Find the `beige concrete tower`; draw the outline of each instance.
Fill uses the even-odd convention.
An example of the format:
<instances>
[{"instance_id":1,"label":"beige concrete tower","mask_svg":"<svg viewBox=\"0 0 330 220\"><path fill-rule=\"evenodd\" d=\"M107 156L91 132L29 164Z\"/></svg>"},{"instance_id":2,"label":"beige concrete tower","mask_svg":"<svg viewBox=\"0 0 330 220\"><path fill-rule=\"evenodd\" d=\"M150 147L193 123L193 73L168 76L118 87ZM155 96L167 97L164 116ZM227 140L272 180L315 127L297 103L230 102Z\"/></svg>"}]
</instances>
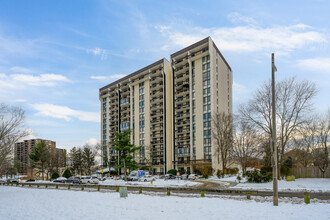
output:
<instances>
[{"instance_id":1,"label":"beige concrete tower","mask_svg":"<svg viewBox=\"0 0 330 220\"><path fill-rule=\"evenodd\" d=\"M173 81L174 88L173 92L174 102L173 106L174 124L173 134L174 142L173 159L174 168L190 172L194 172L202 166L214 171L218 169L222 170L221 163L216 158L214 147L214 141L212 137L212 129L214 129L212 121L214 114L224 112L227 114L232 114L232 72L230 67L210 37L208 37L171 55L173 71Z\"/></svg>"},{"instance_id":2,"label":"beige concrete tower","mask_svg":"<svg viewBox=\"0 0 330 220\"><path fill-rule=\"evenodd\" d=\"M141 167L146 166L151 167L153 174L164 174L172 165L172 139L170 131L172 130L172 123L165 123L172 120L172 95L171 91L172 85L172 73L170 64L166 59L162 59L154 63L135 72L100 89L100 100L102 104L101 115L102 119L101 124L102 133L101 137L102 141L102 164L106 166L115 167L114 161L117 159L117 153L112 149L111 145L115 132L119 132L127 129L131 129L131 141L137 146L141 146L140 151L135 154L135 160Z\"/></svg>"},{"instance_id":3,"label":"beige concrete tower","mask_svg":"<svg viewBox=\"0 0 330 220\"><path fill-rule=\"evenodd\" d=\"M214 149L215 141L212 135L213 124L212 120L215 114L220 113L232 114L232 70L210 37L208 37L171 55L171 64L164 58L100 89L101 115L102 162L104 166L114 167L118 152L113 151L111 145L115 132L119 132L127 129L131 130L131 141L137 146L141 146L141 150L135 155L135 160L141 167L145 166L150 167L155 174L163 174L170 169L184 170L191 173L196 171L201 165L215 171L222 168Z\"/></svg>"}]
</instances>

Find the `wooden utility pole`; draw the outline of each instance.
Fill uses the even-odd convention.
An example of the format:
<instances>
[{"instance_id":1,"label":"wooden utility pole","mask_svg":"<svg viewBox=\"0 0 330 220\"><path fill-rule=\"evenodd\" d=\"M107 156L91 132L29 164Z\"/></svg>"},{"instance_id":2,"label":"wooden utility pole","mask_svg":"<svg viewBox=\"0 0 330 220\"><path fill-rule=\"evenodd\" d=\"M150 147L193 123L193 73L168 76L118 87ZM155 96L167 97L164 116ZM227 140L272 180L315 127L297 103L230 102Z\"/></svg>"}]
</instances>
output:
<instances>
[{"instance_id":1,"label":"wooden utility pole","mask_svg":"<svg viewBox=\"0 0 330 220\"><path fill-rule=\"evenodd\" d=\"M274 62L274 53L272 53L272 101L272 137L271 146L273 150L273 161L272 159L273 165L273 204L274 206L278 206L278 180L277 176L278 172L278 156L276 142L276 118L275 99L275 71L277 71L277 69Z\"/></svg>"}]
</instances>

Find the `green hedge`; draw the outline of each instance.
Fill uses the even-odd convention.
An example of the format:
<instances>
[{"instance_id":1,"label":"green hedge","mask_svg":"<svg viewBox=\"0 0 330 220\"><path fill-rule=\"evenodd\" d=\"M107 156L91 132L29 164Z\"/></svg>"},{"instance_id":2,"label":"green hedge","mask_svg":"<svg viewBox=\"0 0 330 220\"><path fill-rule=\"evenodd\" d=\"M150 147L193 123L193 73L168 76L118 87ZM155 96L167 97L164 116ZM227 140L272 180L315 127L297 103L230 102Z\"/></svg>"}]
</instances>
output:
<instances>
[{"instance_id":1,"label":"green hedge","mask_svg":"<svg viewBox=\"0 0 330 220\"><path fill-rule=\"evenodd\" d=\"M72 176L72 175L69 169L66 169L63 174L62 176L66 178L68 178Z\"/></svg>"},{"instance_id":2,"label":"green hedge","mask_svg":"<svg viewBox=\"0 0 330 220\"><path fill-rule=\"evenodd\" d=\"M51 179L58 179L56 178L60 177L58 173L56 172L55 172L51 175Z\"/></svg>"}]
</instances>

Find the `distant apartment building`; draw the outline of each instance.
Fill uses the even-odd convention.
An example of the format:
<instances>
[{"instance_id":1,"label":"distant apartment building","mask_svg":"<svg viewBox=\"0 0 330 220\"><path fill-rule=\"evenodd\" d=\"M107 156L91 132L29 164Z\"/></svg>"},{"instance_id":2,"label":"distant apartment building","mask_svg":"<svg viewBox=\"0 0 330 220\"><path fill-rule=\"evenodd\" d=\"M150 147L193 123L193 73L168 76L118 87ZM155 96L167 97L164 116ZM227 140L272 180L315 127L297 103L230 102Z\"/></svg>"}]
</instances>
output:
<instances>
[{"instance_id":1,"label":"distant apartment building","mask_svg":"<svg viewBox=\"0 0 330 220\"><path fill-rule=\"evenodd\" d=\"M114 162L118 155L112 148L111 144L114 137L114 132L119 132L131 128L131 140L136 146L143 146L135 157L136 162L142 166L151 161L154 173L162 174L171 169L185 170L192 173L198 164L212 167L214 171L222 168L221 163L216 158L214 146L216 141L212 137L213 124L212 119L216 113L232 114L232 70L213 41L208 37L171 55L171 63L164 58L100 89L101 115L102 164L106 166L109 161Z\"/></svg>"},{"instance_id":2,"label":"distant apartment building","mask_svg":"<svg viewBox=\"0 0 330 220\"><path fill-rule=\"evenodd\" d=\"M21 142L15 143L14 153L14 157L15 161L19 162L21 168L20 173L27 174L32 174L33 170L32 166L32 162L30 158L29 159L29 154L33 153L33 148L37 146L38 143L44 142L48 148L49 148L52 155L57 156L55 157L58 161L58 166L60 167L64 167L66 163L66 150L62 149L57 149L56 147L56 143L55 141L40 139L32 139L28 140L25 140Z\"/></svg>"},{"instance_id":3,"label":"distant apartment building","mask_svg":"<svg viewBox=\"0 0 330 220\"><path fill-rule=\"evenodd\" d=\"M62 168L66 167L67 153L66 149L62 149L56 148L56 160L57 160L56 162L58 167Z\"/></svg>"}]
</instances>

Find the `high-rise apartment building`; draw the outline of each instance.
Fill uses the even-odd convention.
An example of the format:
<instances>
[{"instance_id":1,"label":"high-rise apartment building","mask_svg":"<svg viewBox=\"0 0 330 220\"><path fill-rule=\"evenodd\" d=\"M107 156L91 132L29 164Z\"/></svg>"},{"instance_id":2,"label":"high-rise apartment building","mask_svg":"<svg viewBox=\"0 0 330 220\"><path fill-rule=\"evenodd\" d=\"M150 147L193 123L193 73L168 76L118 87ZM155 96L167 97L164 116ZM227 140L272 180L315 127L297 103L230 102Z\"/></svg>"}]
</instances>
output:
<instances>
[{"instance_id":1,"label":"high-rise apartment building","mask_svg":"<svg viewBox=\"0 0 330 220\"><path fill-rule=\"evenodd\" d=\"M33 150L33 148L43 141L46 145L53 152L57 151L56 150L56 142L48 140L38 139L31 139L29 140L25 140L21 142L15 143L14 154L14 159L20 163L21 171L21 173L26 174L30 174L29 169L32 169L31 159L29 158L29 154L32 154Z\"/></svg>"},{"instance_id":2,"label":"high-rise apartment building","mask_svg":"<svg viewBox=\"0 0 330 220\"><path fill-rule=\"evenodd\" d=\"M136 162L141 165L152 165L154 173L162 174L171 169L185 170L189 172L194 172L198 165L208 166L214 170L221 169L221 161L217 160L214 147L216 142L212 136L213 123L212 119L216 113L232 114L232 70L210 37L208 37L171 55L171 63L164 58L148 66L110 84L100 89L101 113L102 162L104 166L113 165L118 155L112 148L111 144L114 137L114 132L119 132L131 128L131 141L138 146L142 146L140 150L135 156Z\"/></svg>"},{"instance_id":3,"label":"high-rise apartment building","mask_svg":"<svg viewBox=\"0 0 330 220\"><path fill-rule=\"evenodd\" d=\"M141 149L135 155L136 162L141 165L152 165L154 173L164 173L168 169L172 167L172 124L167 122L172 122L172 73L170 64L166 59L162 59L154 63L129 75L106 86L100 89L101 112L102 124L101 122L102 140L102 163L104 166L113 165L118 155L116 151L112 148L111 144L115 137L114 133L130 129L131 131L131 141L137 146L141 146Z\"/></svg>"},{"instance_id":4,"label":"high-rise apartment building","mask_svg":"<svg viewBox=\"0 0 330 220\"><path fill-rule=\"evenodd\" d=\"M214 170L222 169L220 160L218 164L218 162L215 150L216 143L212 135L214 127L213 122L215 114L223 112L227 114L232 114L232 71L230 67L211 38L208 37L171 55L173 71L173 103L174 110L173 113L174 117L173 136L174 140L173 159L174 168L192 172L199 165L208 166Z\"/></svg>"},{"instance_id":5,"label":"high-rise apartment building","mask_svg":"<svg viewBox=\"0 0 330 220\"><path fill-rule=\"evenodd\" d=\"M58 167L58 168L62 168L66 166L66 150L64 149L60 149L56 148L56 143L55 141L40 139L31 139L29 140L25 140L21 142L15 143L14 152L14 157L15 161L19 162L20 166L20 173L31 175L33 175L33 171L32 162L30 158L29 159L29 154L33 154L33 148L37 146L38 143L44 142L49 149L50 153L55 157L53 157L54 161L54 165Z\"/></svg>"}]
</instances>

